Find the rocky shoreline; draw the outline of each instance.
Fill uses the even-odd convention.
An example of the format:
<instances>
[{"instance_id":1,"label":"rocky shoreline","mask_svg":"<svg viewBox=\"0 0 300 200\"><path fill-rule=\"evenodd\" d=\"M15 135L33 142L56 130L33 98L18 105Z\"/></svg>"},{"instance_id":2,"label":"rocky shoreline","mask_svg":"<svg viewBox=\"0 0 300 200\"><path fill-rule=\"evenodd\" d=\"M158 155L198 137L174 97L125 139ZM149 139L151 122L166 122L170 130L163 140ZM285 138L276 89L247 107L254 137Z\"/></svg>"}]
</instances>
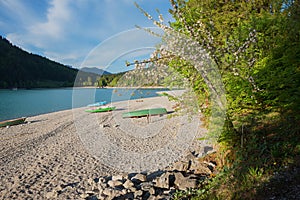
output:
<instances>
[{"instance_id":1,"label":"rocky shoreline","mask_svg":"<svg viewBox=\"0 0 300 200\"><path fill-rule=\"evenodd\" d=\"M212 160L204 160L202 156L211 155L215 152L212 148L206 146L207 150L201 155L191 151L184 159L175 163L171 166L163 170L159 170L151 172L129 173L124 173L93 178L68 184L54 189L46 194L46 197L50 199L65 198L71 198L93 200L132 199L147 199L151 200L170 199L177 190L182 190L194 189L216 174L217 170L216 162ZM75 196L70 196L71 193Z\"/></svg>"}]
</instances>

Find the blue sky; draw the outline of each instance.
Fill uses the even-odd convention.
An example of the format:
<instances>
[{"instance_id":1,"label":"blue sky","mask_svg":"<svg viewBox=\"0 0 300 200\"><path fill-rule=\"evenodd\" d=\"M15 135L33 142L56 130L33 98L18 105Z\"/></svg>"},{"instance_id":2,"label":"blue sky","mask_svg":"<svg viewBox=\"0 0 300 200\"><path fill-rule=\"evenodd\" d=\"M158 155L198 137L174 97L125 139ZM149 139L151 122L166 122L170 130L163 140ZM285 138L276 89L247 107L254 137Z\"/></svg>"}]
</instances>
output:
<instances>
[{"instance_id":1,"label":"blue sky","mask_svg":"<svg viewBox=\"0 0 300 200\"><path fill-rule=\"evenodd\" d=\"M173 17L167 12L171 8L169 0L69 0L0 0L0 34L8 39L14 44L29 52L43 56L55 61L78 68L85 66L103 68L113 72L121 71L125 70L124 65L124 60L131 60L142 57L151 52L151 48L160 40L148 34L135 29L135 24L144 27L155 27L134 5L136 1L142 8L150 13L153 17L157 18L156 8L162 13L166 22L171 21Z\"/></svg>"}]
</instances>

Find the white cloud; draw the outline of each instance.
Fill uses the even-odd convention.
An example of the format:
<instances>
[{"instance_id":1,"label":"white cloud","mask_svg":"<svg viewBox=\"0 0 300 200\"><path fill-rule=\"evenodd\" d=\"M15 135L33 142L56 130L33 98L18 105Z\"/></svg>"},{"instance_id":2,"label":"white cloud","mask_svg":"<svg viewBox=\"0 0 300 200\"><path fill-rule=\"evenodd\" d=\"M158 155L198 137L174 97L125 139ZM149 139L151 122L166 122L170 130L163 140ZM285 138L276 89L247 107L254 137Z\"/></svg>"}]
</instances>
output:
<instances>
[{"instance_id":1,"label":"white cloud","mask_svg":"<svg viewBox=\"0 0 300 200\"><path fill-rule=\"evenodd\" d=\"M48 6L44 11L44 15L38 17L31 14L33 7L25 1L19 0L0 0L0 4L4 2L12 9L16 6L19 10L15 11L20 14L20 17L23 17L22 22L23 25L13 31L6 34L6 36L12 43L17 45L30 52L37 53L64 64L79 67L81 62L99 43L105 44L106 39L123 31L131 29L136 25L145 26L150 26L153 24L147 20L133 4L133 0L66 0L53 0L49 1ZM102 62L106 64L112 61L113 57L119 56L123 53L134 48L131 44L115 40L110 47L106 47L102 54L107 59ZM140 48L143 42L145 47L148 46L146 42L145 36L131 34L127 36L129 41L135 41ZM156 6L159 6L158 0L148 1L144 1L138 0L141 6L151 4L154 11ZM99 66L97 60L89 59L90 65Z\"/></svg>"},{"instance_id":2,"label":"white cloud","mask_svg":"<svg viewBox=\"0 0 300 200\"><path fill-rule=\"evenodd\" d=\"M35 24L29 28L29 32L30 31L32 35L37 36L48 37L48 39L55 38L53 39L58 39L64 36L64 30L65 26L69 21L71 17L70 11L68 6L69 2L68 0L60 1L62 0L53 0L50 5L51 5L47 12L47 21L42 23L39 23Z\"/></svg>"}]
</instances>

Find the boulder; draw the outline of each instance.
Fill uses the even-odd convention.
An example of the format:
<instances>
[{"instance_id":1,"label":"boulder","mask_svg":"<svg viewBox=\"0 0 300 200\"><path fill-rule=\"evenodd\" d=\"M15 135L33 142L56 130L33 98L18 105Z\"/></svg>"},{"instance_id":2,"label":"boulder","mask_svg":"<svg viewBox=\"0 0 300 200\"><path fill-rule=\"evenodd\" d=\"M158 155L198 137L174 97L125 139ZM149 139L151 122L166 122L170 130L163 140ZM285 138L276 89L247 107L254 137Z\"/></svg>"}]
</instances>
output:
<instances>
[{"instance_id":1,"label":"boulder","mask_svg":"<svg viewBox=\"0 0 300 200\"><path fill-rule=\"evenodd\" d=\"M140 184L141 190L145 191L149 191L152 187L153 189L154 184L151 182L143 182Z\"/></svg>"},{"instance_id":2,"label":"boulder","mask_svg":"<svg viewBox=\"0 0 300 200\"><path fill-rule=\"evenodd\" d=\"M115 188L115 187L123 185L123 183L121 181L117 180L109 180L111 181L107 181L109 182L107 183L110 187Z\"/></svg>"},{"instance_id":3,"label":"boulder","mask_svg":"<svg viewBox=\"0 0 300 200\"><path fill-rule=\"evenodd\" d=\"M134 185L134 183L130 180L126 180L124 184L123 183L124 188L129 189L133 187Z\"/></svg>"},{"instance_id":4,"label":"boulder","mask_svg":"<svg viewBox=\"0 0 300 200\"><path fill-rule=\"evenodd\" d=\"M136 190L138 191L134 192L134 197L137 198L141 197L143 195L143 191L141 190Z\"/></svg>"},{"instance_id":5,"label":"boulder","mask_svg":"<svg viewBox=\"0 0 300 200\"><path fill-rule=\"evenodd\" d=\"M131 181L138 183L147 181L147 179L146 175L142 174L138 173L140 174L137 174L131 178Z\"/></svg>"},{"instance_id":6,"label":"boulder","mask_svg":"<svg viewBox=\"0 0 300 200\"><path fill-rule=\"evenodd\" d=\"M159 177L154 180L155 186L156 187L160 188L169 189L170 187L170 175L172 175L172 173L168 172L167 172L163 174Z\"/></svg>"},{"instance_id":7,"label":"boulder","mask_svg":"<svg viewBox=\"0 0 300 200\"><path fill-rule=\"evenodd\" d=\"M196 188L197 186L197 180L195 179L190 179L189 177L185 177L181 172L176 172L178 173L174 173L175 178L175 182L174 183L176 187L180 190L185 190L189 188Z\"/></svg>"},{"instance_id":8,"label":"boulder","mask_svg":"<svg viewBox=\"0 0 300 200\"><path fill-rule=\"evenodd\" d=\"M193 158L191 165L189 169L191 171L195 174L208 174L208 175L212 173L210 169L208 168L206 164L204 164L202 160L198 158L194 159Z\"/></svg>"},{"instance_id":9,"label":"boulder","mask_svg":"<svg viewBox=\"0 0 300 200\"><path fill-rule=\"evenodd\" d=\"M123 176L121 175L115 175L113 176L112 177L112 181L114 181L119 180L119 181L123 180Z\"/></svg>"},{"instance_id":10,"label":"boulder","mask_svg":"<svg viewBox=\"0 0 300 200\"><path fill-rule=\"evenodd\" d=\"M175 165L172 166L172 170L181 171L187 171L189 167L189 162L183 161L179 161L173 164Z\"/></svg>"}]
</instances>

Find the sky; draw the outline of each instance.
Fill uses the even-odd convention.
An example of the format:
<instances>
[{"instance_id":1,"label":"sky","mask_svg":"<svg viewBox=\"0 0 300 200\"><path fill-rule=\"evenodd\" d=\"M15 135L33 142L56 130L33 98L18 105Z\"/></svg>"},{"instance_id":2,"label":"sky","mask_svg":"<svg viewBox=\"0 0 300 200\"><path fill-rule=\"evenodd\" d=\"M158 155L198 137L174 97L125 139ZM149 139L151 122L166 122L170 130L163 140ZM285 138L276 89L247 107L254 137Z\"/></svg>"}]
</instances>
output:
<instances>
[{"instance_id":1,"label":"sky","mask_svg":"<svg viewBox=\"0 0 300 200\"><path fill-rule=\"evenodd\" d=\"M76 68L87 67L94 67L101 68L114 73L121 71L128 70L125 66L125 61L130 61L146 57L152 52L156 44L160 42L159 38L152 36L147 32L136 29L136 25L143 27L153 27L153 30L160 32L135 6L134 2L138 3L142 8L151 14L154 18L158 19L157 8L163 16L166 23L173 20L168 11L171 7L169 0L60 0L0 0L0 35L6 38L13 44L31 53L40 55L63 64Z\"/></svg>"}]
</instances>

